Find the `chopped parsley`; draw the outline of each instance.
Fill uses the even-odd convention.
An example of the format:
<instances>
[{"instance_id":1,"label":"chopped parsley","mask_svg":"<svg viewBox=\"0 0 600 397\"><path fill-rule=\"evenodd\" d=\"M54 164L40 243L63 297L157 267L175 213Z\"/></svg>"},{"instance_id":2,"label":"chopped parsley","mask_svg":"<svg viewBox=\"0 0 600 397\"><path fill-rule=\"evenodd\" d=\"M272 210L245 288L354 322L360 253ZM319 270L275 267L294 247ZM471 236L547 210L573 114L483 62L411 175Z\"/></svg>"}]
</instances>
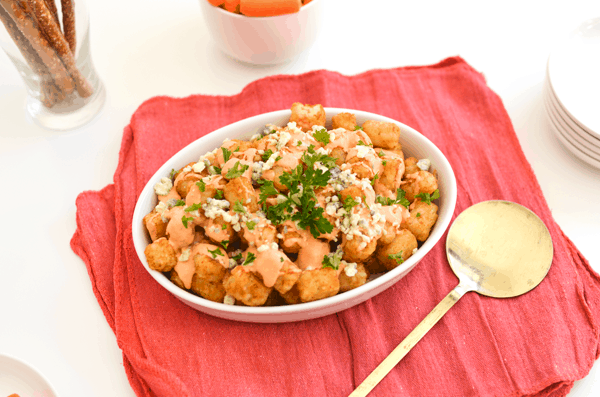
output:
<instances>
[{"instance_id":1,"label":"chopped parsley","mask_svg":"<svg viewBox=\"0 0 600 397\"><path fill-rule=\"evenodd\" d=\"M256 257L253 253L249 252L244 261L242 264L244 266L249 265L253 262L255 261Z\"/></svg>"},{"instance_id":2,"label":"chopped parsley","mask_svg":"<svg viewBox=\"0 0 600 397\"><path fill-rule=\"evenodd\" d=\"M357 125L356 127L355 125L354 131L360 130L364 130L363 129L362 127Z\"/></svg>"},{"instance_id":3,"label":"chopped parsley","mask_svg":"<svg viewBox=\"0 0 600 397\"><path fill-rule=\"evenodd\" d=\"M284 262L284 258L282 257L280 257L280 262Z\"/></svg>"},{"instance_id":4,"label":"chopped parsley","mask_svg":"<svg viewBox=\"0 0 600 397\"><path fill-rule=\"evenodd\" d=\"M233 208L234 211L238 213L246 213L246 211L241 201L239 200L237 200L234 205Z\"/></svg>"},{"instance_id":5,"label":"chopped parsley","mask_svg":"<svg viewBox=\"0 0 600 397\"><path fill-rule=\"evenodd\" d=\"M268 160L274 152L273 153L272 149L268 149L263 153L261 157L264 162L267 162Z\"/></svg>"},{"instance_id":6,"label":"chopped parsley","mask_svg":"<svg viewBox=\"0 0 600 397\"><path fill-rule=\"evenodd\" d=\"M302 141L298 140L296 146L301 146L302 145Z\"/></svg>"},{"instance_id":7,"label":"chopped parsley","mask_svg":"<svg viewBox=\"0 0 600 397\"><path fill-rule=\"evenodd\" d=\"M260 179L259 178L258 182L261 186L260 185L259 203L264 203L269 196L280 194L274 186L274 182L272 181Z\"/></svg>"},{"instance_id":8,"label":"chopped parsley","mask_svg":"<svg viewBox=\"0 0 600 397\"><path fill-rule=\"evenodd\" d=\"M186 204L184 200L179 199L179 201L178 199L174 205L175 206L185 206L185 204Z\"/></svg>"},{"instance_id":9,"label":"chopped parsley","mask_svg":"<svg viewBox=\"0 0 600 397\"><path fill-rule=\"evenodd\" d=\"M240 167L240 161L236 162L234 166L230 168L225 176L228 179L233 179L242 176L244 173L249 167L249 165L243 164Z\"/></svg>"},{"instance_id":10,"label":"chopped parsley","mask_svg":"<svg viewBox=\"0 0 600 397\"><path fill-rule=\"evenodd\" d=\"M210 166L209 168L209 172L214 175L218 175L222 173L222 169L220 167L214 166Z\"/></svg>"},{"instance_id":11,"label":"chopped parsley","mask_svg":"<svg viewBox=\"0 0 600 397\"><path fill-rule=\"evenodd\" d=\"M438 199L440 197L439 193L439 189L436 189L432 194L426 193L422 193L415 195L415 198L420 198L422 202L426 203L426 204L430 205L432 200Z\"/></svg>"},{"instance_id":12,"label":"chopped parsley","mask_svg":"<svg viewBox=\"0 0 600 397\"><path fill-rule=\"evenodd\" d=\"M222 245L224 249L227 249L229 242L229 240L222 240L220 244Z\"/></svg>"},{"instance_id":13,"label":"chopped parsley","mask_svg":"<svg viewBox=\"0 0 600 397\"><path fill-rule=\"evenodd\" d=\"M247 223L246 221L246 226L249 230L253 231L256 226L256 222L252 221L248 221Z\"/></svg>"},{"instance_id":14,"label":"chopped parsley","mask_svg":"<svg viewBox=\"0 0 600 397\"><path fill-rule=\"evenodd\" d=\"M343 207L346 212L346 213L351 214L352 212L352 208L360 203L354 199L352 196L347 196L343 202Z\"/></svg>"},{"instance_id":15,"label":"chopped parsley","mask_svg":"<svg viewBox=\"0 0 600 397\"><path fill-rule=\"evenodd\" d=\"M225 164L228 161L231 156L232 152L231 151L224 147L221 147Z\"/></svg>"},{"instance_id":16,"label":"chopped parsley","mask_svg":"<svg viewBox=\"0 0 600 397\"><path fill-rule=\"evenodd\" d=\"M192 217L186 217L185 214L182 218L182 222L185 228L188 228L188 222L193 221L194 218Z\"/></svg>"},{"instance_id":17,"label":"chopped parsley","mask_svg":"<svg viewBox=\"0 0 600 397\"><path fill-rule=\"evenodd\" d=\"M419 213L417 213L416 216L418 218L422 215Z\"/></svg>"},{"instance_id":18,"label":"chopped parsley","mask_svg":"<svg viewBox=\"0 0 600 397\"><path fill-rule=\"evenodd\" d=\"M190 212L198 210L202 208L202 204L200 203L196 203L184 209L185 212Z\"/></svg>"},{"instance_id":19,"label":"chopped parsley","mask_svg":"<svg viewBox=\"0 0 600 397\"><path fill-rule=\"evenodd\" d=\"M379 177L378 173L377 175L376 173L375 175L371 182L371 184L373 187L376 181Z\"/></svg>"},{"instance_id":20,"label":"chopped parsley","mask_svg":"<svg viewBox=\"0 0 600 397\"><path fill-rule=\"evenodd\" d=\"M381 149L380 152L378 154L379 157L384 157L385 155L385 154Z\"/></svg>"},{"instance_id":21,"label":"chopped parsley","mask_svg":"<svg viewBox=\"0 0 600 397\"><path fill-rule=\"evenodd\" d=\"M170 177L171 179L175 179L175 177L178 172L177 170L173 169L172 169L170 173Z\"/></svg>"},{"instance_id":22,"label":"chopped parsley","mask_svg":"<svg viewBox=\"0 0 600 397\"><path fill-rule=\"evenodd\" d=\"M206 185L204 181L203 180L199 180L201 181L196 182L196 184L201 192L205 192L206 188Z\"/></svg>"},{"instance_id":23,"label":"chopped parsley","mask_svg":"<svg viewBox=\"0 0 600 397\"><path fill-rule=\"evenodd\" d=\"M402 257L402 251L399 252L395 254L392 254L388 255L388 258L394 260L399 264L402 264L404 261Z\"/></svg>"},{"instance_id":24,"label":"chopped parsley","mask_svg":"<svg viewBox=\"0 0 600 397\"><path fill-rule=\"evenodd\" d=\"M224 195L224 194L223 190L217 190L215 194L215 199L219 200L223 199Z\"/></svg>"},{"instance_id":25,"label":"chopped parsley","mask_svg":"<svg viewBox=\"0 0 600 397\"><path fill-rule=\"evenodd\" d=\"M322 268L327 268L327 267L331 268L335 270L338 270L342 257L343 253L339 248L336 252L324 255L322 262Z\"/></svg>"},{"instance_id":26,"label":"chopped parsley","mask_svg":"<svg viewBox=\"0 0 600 397\"><path fill-rule=\"evenodd\" d=\"M223 224L221 227L221 230L226 230L227 228L227 224Z\"/></svg>"},{"instance_id":27,"label":"chopped parsley","mask_svg":"<svg viewBox=\"0 0 600 397\"><path fill-rule=\"evenodd\" d=\"M217 255L220 256L224 256L224 255L219 248L214 249L216 250L212 250L208 249L208 252L212 255L213 259L217 257Z\"/></svg>"},{"instance_id":28,"label":"chopped parsley","mask_svg":"<svg viewBox=\"0 0 600 397\"><path fill-rule=\"evenodd\" d=\"M385 160L384 161L383 159L382 164L384 167L387 163L387 161Z\"/></svg>"},{"instance_id":29,"label":"chopped parsley","mask_svg":"<svg viewBox=\"0 0 600 397\"><path fill-rule=\"evenodd\" d=\"M233 256L232 259L233 259L237 262L239 262L243 257L241 252L239 253L238 254Z\"/></svg>"},{"instance_id":30,"label":"chopped parsley","mask_svg":"<svg viewBox=\"0 0 600 397\"><path fill-rule=\"evenodd\" d=\"M405 191L399 188L396 192L396 198L395 200L387 197L379 196L379 194L376 198L376 202L385 206L393 205L395 204L399 204L404 206L407 208L409 207L410 203L405 197Z\"/></svg>"},{"instance_id":31,"label":"chopped parsley","mask_svg":"<svg viewBox=\"0 0 600 397\"><path fill-rule=\"evenodd\" d=\"M368 146L368 145L361 140L360 139L357 145Z\"/></svg>"},{"instance_id":32,"label":"chopped parsley","mask_svg":"<svg viewBox=\"0 0 600 397\"><path fill-rule=\"evenodd\" d=\"M330 141L330 136L326 129L324 128L314 132L313 136L317 141L322 143L323 145L327 145Z\"/></svg>"}]
</instances>

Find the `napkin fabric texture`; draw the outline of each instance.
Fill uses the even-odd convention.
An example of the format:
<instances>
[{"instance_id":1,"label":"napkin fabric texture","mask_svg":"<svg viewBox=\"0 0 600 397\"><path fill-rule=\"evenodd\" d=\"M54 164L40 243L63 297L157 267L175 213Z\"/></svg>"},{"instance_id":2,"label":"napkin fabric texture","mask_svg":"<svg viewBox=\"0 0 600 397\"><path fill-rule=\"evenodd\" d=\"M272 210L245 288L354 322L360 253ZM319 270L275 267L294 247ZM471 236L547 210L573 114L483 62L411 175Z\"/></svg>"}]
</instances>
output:
<instances>
[{"instance_id":1,"label":"napkin fabric texture","mask_svg":"<svg viewBox=\"0 0 600 397\"><path fill-rule=\"evenodd\" d=\"M565 396L576 380L586 376L599 354L600 278L555 223L532 170L524 156L508 116L499 97L487 87L484 77L458 56L430 66L374 70L353 77L322 70L295 76L273 76L251 83L235 96L192 96L185 98L155 97L142 104L125 129L114 183L97 192L82 192L77 199L77 229L70 244L87 266L92 288L123 353L124 366L132 388L140 396L347 396L459 282L446 261L444 236L433 249L406 277L384 292L353 308L319 319L285 324L255 324L224 320L204 314L184 305L152 279L137 257L132 244L131 221L136 199L149 178L165 161L190 142L225 125L261 113L289 108L293 102L362 110L384 115L413 127L434 142L449 159L458 180L458 199L454 217L475 203L493 199L509 200L527 206L546 223L554 243L554 259L548 275L534 291L513 299L495 299L468 292L370 394L374 396Z\"/></svg>"}]
</instances>

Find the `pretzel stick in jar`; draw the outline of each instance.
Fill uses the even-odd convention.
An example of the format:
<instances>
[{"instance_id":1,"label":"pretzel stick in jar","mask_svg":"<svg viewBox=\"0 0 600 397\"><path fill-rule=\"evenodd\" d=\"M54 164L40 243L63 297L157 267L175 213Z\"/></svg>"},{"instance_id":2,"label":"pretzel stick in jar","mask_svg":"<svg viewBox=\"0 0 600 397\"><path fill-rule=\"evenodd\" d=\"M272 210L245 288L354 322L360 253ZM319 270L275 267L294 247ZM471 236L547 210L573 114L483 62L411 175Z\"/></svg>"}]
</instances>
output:
<instances>
[{"instance_id":1,"label":"pretzel stick in jar","mask_svg":"<svg viewBox=\"0 0 600 397\"><path fill-rule=\"evenodd\" d=\"M59 27L54 20L51 13L46 6L44 0L29 0L32 2L36 17L41 27L46 34L51 45L57 52L67 70L76 83L76 89L81 97L88 97L93 93L93 89L90 84L80 72L76 65L75 60L69 46L69 44L61 32Z\"/></svg>"},{"instance_id":2,"label":"pretzel stick in jar","mask_svg":"<svg viewBox=\"0 0 600 397\"><path fill-rule=\"evenodd\" d=\"M22 34L9 14L0 5L0 19L6 28L7 31L17 46L19 50L29 66L35 74L39 76L40 80L41 96L40 100L44 106L50 108L56 103L64 99L65 95L54 84L54 79L45 66L39 57L35 52L26 38Z\"/></svg>"},{"instance_id":3,"label":"pretzel stick in jar","mask_svg":"<svg viewBox=\"0 0 600 397\"><path fill-rule=\"evenodd\" d=\"M73 55L75 55L76 47L75 15L74 2L73 0L61 0L61 6L63 19L63 29L65 38L68 43L70 48Z\"/></svg>"},{"instance_id":4,"label":"pretzel stick in jar","mask_svg":"<svg viewBox=\"0 0 600 397\"><path fill-rule=\"evenodd\" d=\"M12 0L0 0L0 5L11 18L24 38L26 38L33 51L39 58L46 69L53 76L56 87L60 89L65 95L71 94L75 88L74 82L57 54L47 41L46 37L35 20L35 16L30 8L24 1Z\"/></svg>"}]
</instances>

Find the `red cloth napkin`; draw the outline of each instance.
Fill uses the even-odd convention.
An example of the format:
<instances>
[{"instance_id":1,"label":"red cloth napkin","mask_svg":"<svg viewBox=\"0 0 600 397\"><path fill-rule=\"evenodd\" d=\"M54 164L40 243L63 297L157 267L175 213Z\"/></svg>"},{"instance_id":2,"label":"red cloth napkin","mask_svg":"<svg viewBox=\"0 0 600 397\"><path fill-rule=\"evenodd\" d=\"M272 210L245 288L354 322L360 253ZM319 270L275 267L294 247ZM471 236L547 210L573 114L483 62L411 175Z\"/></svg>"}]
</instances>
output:
<instances>
[{"instance_id":1,"label":"red cloth napkin","mask_svg":"<svg viewBox=\"0 0 600 397\"><path fill-rule=\"evenodd\" d=\"M494 299L470 293L463 297L372 392L373 396L409 395L454 396L565 396L576 380L586 376L599 352L600 278L555 223L499 97L486 86L484 77L460 58L449 58L435 65L370 71L353 77L327 71L317 71L295 76L275 76L256 81L234 96L195 96L179 99L158 96L142 104L125 130L114 183L98 192L83 192L77 199L77 230L70 244L87 265L93 290L123 352L125 368L133 389L140 396L345 396L351 392L458 282L447 263L443 238L415 269L395 285L367 302L337 314L310 321L282 324L254 324L228 321L206 315L183 305L149 276L134 252L131 234L131 219L136 200L147 180L167 159L190 142L218 128L256 114L289 108L294 101L369 111L396 119L417 129L434 142L449 159L458 179L458 199L455 216L471 205L484 200L501 199L518 202L538 214L550 230L554 244L554 261L547 277L534 291L513 299Z\"/></svg>"}]
</instances>

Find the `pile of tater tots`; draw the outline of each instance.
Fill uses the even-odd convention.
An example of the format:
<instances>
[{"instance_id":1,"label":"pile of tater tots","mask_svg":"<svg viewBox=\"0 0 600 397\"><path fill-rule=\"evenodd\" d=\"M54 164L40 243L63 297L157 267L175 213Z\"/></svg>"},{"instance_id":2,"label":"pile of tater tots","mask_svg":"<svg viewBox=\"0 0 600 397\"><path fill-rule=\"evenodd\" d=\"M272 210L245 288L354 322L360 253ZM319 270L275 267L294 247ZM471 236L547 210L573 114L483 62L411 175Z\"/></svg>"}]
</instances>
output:
<instances>
[{"instance_id":1,"label":"pile of tater tots","mask_svg":"<svg viewBox=\"0 0 600 397\"><path fill-rule=\"evenodd\" d=\"M437 179L428 159L404 158L400 141L400 129L396 124L371 120L357 126L355 114L343 113L332 116L332 129L325 129L326 115L323 106L293 103L289 122L286 126L267 125L265 131L249 140L225 140L221 147L203 155L198 160L164 177L154 187L159 203L143 220L152 242L144 249L149 268L162 272L177 286L206 299L227 304L254 306L295 304L323 299L359 287L367 282L371 274L386 272L400 265L418 250L419 244L426 240L437 219L438 208L434 202L439 196Z\"/></svg>"}]
</instances>

